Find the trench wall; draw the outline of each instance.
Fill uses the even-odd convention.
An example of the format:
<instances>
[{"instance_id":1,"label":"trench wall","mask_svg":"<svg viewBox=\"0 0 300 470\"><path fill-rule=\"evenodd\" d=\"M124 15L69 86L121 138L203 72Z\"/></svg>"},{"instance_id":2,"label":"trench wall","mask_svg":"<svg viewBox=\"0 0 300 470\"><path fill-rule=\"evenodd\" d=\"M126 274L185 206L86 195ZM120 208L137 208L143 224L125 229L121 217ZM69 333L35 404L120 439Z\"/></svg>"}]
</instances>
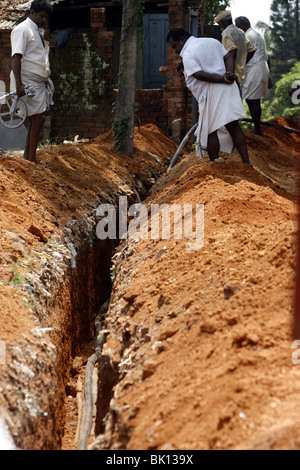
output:
<instances>
[{"instance_id":1,"label":"trench wall","mask_svg":"<svg viewBox=\"0 0 300 470\"><path fill-rule=\"evenodd\" d=\"M135 131L135 157L131 158L112 150L109 134L88 143L66 144L44 148L38 152L38 159L46 165L37 167L17 156L13 158L6 156L1 157L0 216L2 227L0 234L0 301L1 339L6 345L6 363L0 366L0 414L8 426L17 446L25 450L49 450L61 448L65 422L65 398L70 380L70 369L73 359L87 346L94 348L94 320L100 308L110 295L111 283L111 257L116 240L100 240L95 232L98 221L97 210L100 203L109 203L117 207L120 195L127 195L129 205L139 201L139 197L144 197L156 179L164 172L176 148L175 144L155 126L149 124Z\"/></svg>"},{"instance_id":2,"label":"trench wall","mask_svg":"<svg viewBox=\"0 0 300 470\"><path fill-rule=\"evenodd\" d=\"M48 296L39 296L37 285L35 296L40 298L35 310L40 321L25 338L6 345L6 365L0 369L0 413L8 425L16 446L24 450L47 450L60 449L65 425L65 411L64 406L65 390L69 377L70 364L73 357L79 354L82 346L94 338L94 319L101 305L109 296L111 287L110 272L110 262L113 246L110 240L102 241L98 239L91 241L82 236L80 221L72 226L75 251L76 249L75 266L69 266L63 279L58 280L53 269L46 266L40 278L40 289L48 288Z\"/></svg>"}]
</instances>

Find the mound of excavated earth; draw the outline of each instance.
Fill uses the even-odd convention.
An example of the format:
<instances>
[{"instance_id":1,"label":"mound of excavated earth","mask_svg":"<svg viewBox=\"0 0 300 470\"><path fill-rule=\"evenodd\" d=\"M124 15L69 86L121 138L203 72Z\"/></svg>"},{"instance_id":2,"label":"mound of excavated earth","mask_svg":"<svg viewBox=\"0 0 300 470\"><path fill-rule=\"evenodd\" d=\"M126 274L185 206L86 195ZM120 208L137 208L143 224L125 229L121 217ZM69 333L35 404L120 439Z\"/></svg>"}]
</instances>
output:
<instances>
[{"instance_id":1,"label":"mound of excavated earth","mask_svg":"<svg viewBox=\"0 0 300 470\"><path fill-rule=\"evenodd\" d=\"M300 420L297 404L300 397L300 369L291 334L295 288L298 209L296 202L299 135L277 126L264 128L264 136L246 135L252 165L244 165L237 154L226 156L226 164L211 164L206 155L202 161L191 153L182 155L172 170L166 171L176 145L153 125L135 132L135 157L130 158L112 151L111 134L86 143L66 144L41 150L37 156L47 167L36 167L20 158L1 157L0 317L1 339L5 346L5 360L0 367L0 412L17 446L23 449L75 449L78 442L78 425L86 361L94 349L94 319L102 304L110 297L110 303L101 325L109 332L98 364L97 397L92 432L88 443L90 449L300 449ZM97 206L110 203L118 210L119 196L127 196L128 206L141 201L147 215L146 228L117 243L97 238ZM154 221L150 209L164 204L175 209L194 208L190 214L196 239L188 239L182 214L182 235L175 237L175 226L171 217L169 235L164 224L158 236L153 236ZM273 122L299 129L299 123L281 119ZM197 223L196 206L200 215Z\"/></svg>"}]
</instances>

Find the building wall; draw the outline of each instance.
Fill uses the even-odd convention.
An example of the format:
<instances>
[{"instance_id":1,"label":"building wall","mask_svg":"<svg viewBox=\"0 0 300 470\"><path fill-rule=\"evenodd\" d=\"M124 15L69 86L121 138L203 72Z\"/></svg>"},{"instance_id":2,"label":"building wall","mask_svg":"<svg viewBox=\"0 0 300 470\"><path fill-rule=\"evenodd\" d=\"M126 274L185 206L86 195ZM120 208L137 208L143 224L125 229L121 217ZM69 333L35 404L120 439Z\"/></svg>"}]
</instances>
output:
<instances>
[{"instance_id":1,"label":"building wall","mask_svg":"<svg viewBox=\"0 0 300 470\"><path fill-rule=\"evenodd\" d=\"M108 131L111 127L111 111L114 98L112 76L112 55L113 33L106 30L105 25L105 8L91 9L91 27L84 29L69 29L69 39L63 48L55 48L55 42L56 32L51 34L50 40L51 60L51 76L56 88L54 98L55 105L51 109L51 137L74 138L76 134L81 138L91 138Z\"/></svg>"},{"instance_id":2,"label":"building wall","mask_svg":"<svg viewBox=\"0 0 300 470\"><path fill-rule=\"evenodd\" d=\"M91 22L90 27L69 29L69 40L63 48L55 48L56 30L49 36L50 46L51 77L55 85L54 104L47 118L47 124L44 137L72 139L77 135L81 138L92 138L111 129L113 118L113 105L116 93L113 82L113 60L115 31L108 31L106 24L106 8L90 8ZM167 48L167 63L162 65L167 78L167 84L161 89L137 90L136 94L137 112L137 124L154 123L171 137L173 132L173 121L180 119L180 139L191 126L191 100L190 94L186 89L184 82L176 72L176 67L180 59L171 48ZM10 50L10 31L0 31L0 78L9 88L9 76L11 68ZM170 0L169 5L169 29L176 27L186 28L186 0Z\"/></svg>"},{"instance_id":3,"label":"building wall","mask_svg":"<svg viewBox=\"0 0 300 470\"><path fill-rule=\"evenodd\" d=\"M113 118L113 104L116 98L116 91L113 86L113 49L115 32L106 30L106 21L105 8L92 8L91 13L91 28L84 30L69 30L69 40L63 48L59 49L55 48L55 42L56 32L51 35L50 41L52 78L56 88L54 99L55 104L51 109L51 138L61 137L71 139L77 135L81 138L92 138L111 129ZM141 89L136 92L137 109L136 114L136 124L154 123L163 131L168 132L167 117L167 111L163 102L163 89L154 89L145 90Z\"/></svg>"},{"instance_id":4,"label":"building wall","mask_svg":"<svg viewBox=\"0 0 300 470\"><path fill-rule=\"evenodd\" d=\"M191 126L191 119L190 92L186 89L184 80L179 75L176 71L176 67L181 60L174 50L168 47L167 52L167 63L164 72L167 77L167 83L163 89L163 108L167 114L167 133L171 136L174 132L174 121L178 121L180 118L180 126L179 137L178 134L178 129L176 132L177 136L177 140L180 140ZM180 28L187 29L186 20L186 4L185 0L171 0L169 3L169 30L179 27Z\"/></svg>"},{"instance_id":5,"label":"building wall","mask_svg":"<svg viewBox=\"0 0 300 470\"><path fill-rule=\"evenodd\" d=\"M0 33L0 79L5 83L7 92L9 90L9 86L10 80L9 78L11 70L11 55L10 36L11 30L2 30Z\"/></svg>"},{"instance_id":6,"label":"building wall","mask_svg":"<svg viewBox=\"0 0 300 470\"><path fill-rule=\"evenodd\" d=\"M166 113L163 107L162 99L163 97L163 89L140 89L142 90L137 90L136 94L137 110L136 114L140 123L143 124L151 123L155 125L165 132L167 132L167 126Z\"/></svg>"}]
</instances>

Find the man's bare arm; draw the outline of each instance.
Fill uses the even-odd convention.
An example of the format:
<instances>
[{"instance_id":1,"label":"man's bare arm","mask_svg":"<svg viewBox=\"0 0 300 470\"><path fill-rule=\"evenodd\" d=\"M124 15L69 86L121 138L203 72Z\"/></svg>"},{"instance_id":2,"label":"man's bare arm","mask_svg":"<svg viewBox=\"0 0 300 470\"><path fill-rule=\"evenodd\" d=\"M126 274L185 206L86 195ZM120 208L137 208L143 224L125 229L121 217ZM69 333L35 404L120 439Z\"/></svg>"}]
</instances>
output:
<instances>
[{"instance_id":1,"label":"man's bare arm","mask_svg":"<svg viewBox=\"0 0 300 470\"><path fill-rule=\"evenodd\" d=\"M197 79L201 81L213 83L219 83L232 84L233 82L234 81L228 80L227 74L222 75L212 74L202 71L198 71L193 74L193 76Z\"/></svg>"},{"instance_id":2,"label":"man's bare arm","mask_svg":"<svg viewBox=\"0 0 300 470\"><path fill-rule=\"evenodd\" d=\"M227 72L234 73L235 67L236 54L236 50L233 50L229 52L224 56L224 60L226 69Z\"/></svg>"},{"instance_id":3,"label":"man's bare arm","mask_svg":"<svg viewBox=\"0 0 300 470\"><path fill-rule=\"evenodd\" d=\"M236 49L234 49L227 53L224 57L224 61L226 70L226 74L225 75L228 80L233 83L235 81L237 81L237 77L234 72L235 68L236 53L237 53Z\"/></svg>"},{"instance_id":4,"label":"man's bare arm","mask_svg":"<svg viewBox=\"0 0 300 470\"><path fill-rule=\"evenodd\" d=\"M22 55L20 54L15 54L12 58L12 69L15 77L17 94L20 96L24 96L25 94L24 86L22 82L21 75L21 63Z\"/></svg>"}]
</instances>

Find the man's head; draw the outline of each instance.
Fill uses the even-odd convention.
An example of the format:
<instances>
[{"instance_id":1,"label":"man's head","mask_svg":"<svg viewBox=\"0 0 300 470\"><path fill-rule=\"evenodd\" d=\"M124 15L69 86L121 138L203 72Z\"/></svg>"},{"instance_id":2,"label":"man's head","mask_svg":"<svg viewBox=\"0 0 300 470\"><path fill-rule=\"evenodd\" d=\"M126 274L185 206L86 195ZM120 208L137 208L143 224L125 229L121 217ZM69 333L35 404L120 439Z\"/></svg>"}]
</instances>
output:
<instances>
[{"instance_id":1,"label":"man's head","mask_svg":"<svg viewBox=\"0 0 300 470\"><path fill-rule=\"evenodd\" d=\"M31 5L30 10L30 19L36 23L38 27L44 27L46 24L49 18L50 13L52 13L53 9L52 7L47 0L34 0Z\"/></svg>"},{"instance_id":2,"label":"man's head","mask_svg":"<svg viewBox=\"0 0 300 470\"><path fill-rule=\"evenodd\" d=\"M218 23L221 30L222 31L228 26L233 23L232 20L231 12L228 10L227 10L219 13L215 18L215 22L217 22Z\"/></svg>"},{"instance_id":3,"label":"man's head","mask_svg":"<svg viewBox=\"0 0 300 470\"><path fill-rule=\"evenodd\" d=\"M249 19L243 16L242 16L235 18L235 25L239 28L246 32L251 26Z\"/></svg>"},{"instance_id":4,"label":"man's head","mask_svg":"<svg viewBox=\"0 0 300 470\"><path fill-rule=\"evenodd\" d=\"M176 53L180 54L181 51L185 43L191 36L192 35L183 29L179 28L175 28L175 29L170 30L168 34L166 39L167 43L169 43L170 47L175 50Z\"/></svg>"}]
</instances>

